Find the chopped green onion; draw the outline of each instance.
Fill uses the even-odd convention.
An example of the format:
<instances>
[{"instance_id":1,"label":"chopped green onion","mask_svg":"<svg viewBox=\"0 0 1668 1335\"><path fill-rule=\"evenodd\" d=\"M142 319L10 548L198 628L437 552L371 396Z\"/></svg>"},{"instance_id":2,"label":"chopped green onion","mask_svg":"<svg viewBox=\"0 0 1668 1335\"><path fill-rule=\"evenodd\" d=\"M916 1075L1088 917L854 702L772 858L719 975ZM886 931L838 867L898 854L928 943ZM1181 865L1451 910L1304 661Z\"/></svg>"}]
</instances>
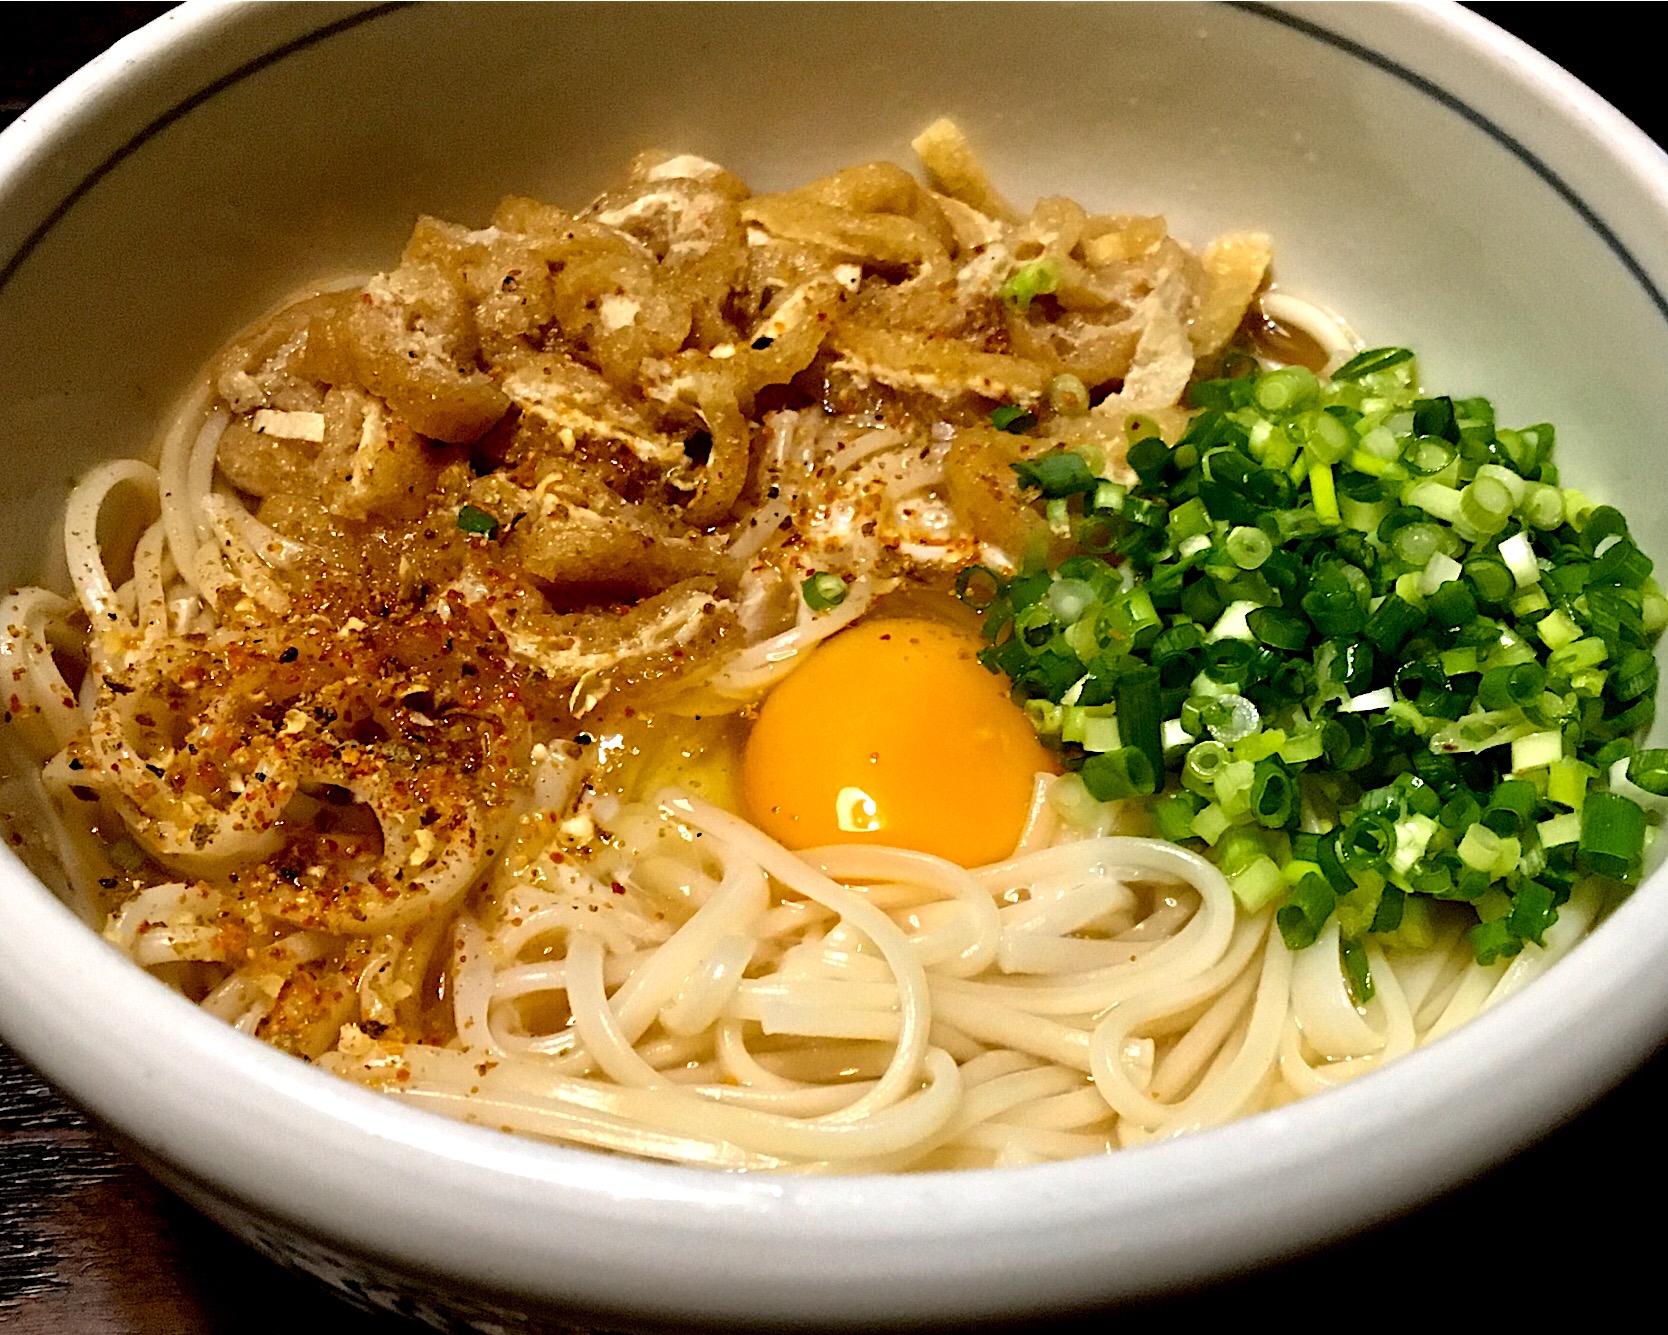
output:
<instances>
[{"instance_id":1,"label":"chopped green onion","mask_svg":"<svg viewBox=\"0 0 1668 1335\"><path fill-rule=\"evenodd\" d=\"M984 611L992 607L1004 591L1004 581L993 571L983 565L971 565L964 568L958 573L954 588L957 598L977 611Z\"/></svg>"},{"instance_id":2,"label":"chopped green onion","mask_svg":"<svg viewBox=\"0 0 1668 1335\"><path fill-rule=\"evenodd\" d=\"M1311 496L1317 517L1325 524L1337 524L1341 522L1334 480L1330 465L1324 461L1311 464L1308 475Z\"/></svg>"},{"instance_id":3,"label":"chopped green onion","mask_svg":"<svg viewBox=\"0 0 1668 1335\"><path fill-rule=\"evenodd\" d=\"M1508 489L1498 481L1492 478L1478 477L1460 493L1459 518L1479 533L1492 534L1503 528L1509 519L1513 508L1513 499Z\"/></svg>"},{"instance_id":4,"label":"chopped green onion","mask_svg":"<svg viewBox=\"0 0 1668 1335\"><path fill-rule=\"evenodd\" d=\"M1194 792L1208 796L1214 794L1216 777L1220 771L1231 759L1231 753L1222 743L1212 740L1199 742L1188 751L1181 776L1183 785Z\"/></svg>"},{"instance_id":5,"label":"chopped green onion","mask_svg":"<svg viewBox=\"0 0 1668 1335\"><path fill-rule=\"evenodd\" d=\"M1401 928L1407 905L1407 895L1395 885L1385 887L1371 923L1370 931L1374 933L1387 933L1396 932Z\"/></svg>"},{"instance_id":6,"label":"chopped green onion","mask_svg":"<svg viewBox=\"0 0 1668 1335\"><path fill-rule=\"evenodd\" d=\"M1535 548L1526 532L1519 532L1500 543L1500 557L1519 588L1524 589L1541 581L1541 567L1535 562Z\"/></svg>"},{"instance_id":7,"label":"chopped green onion","mask_svg":"<svg viewBox=\"0 0 1668 1335\"><path fill-rule=\"evenodd\" d=\"M1003 302L1022 312L1028 310L1030 304L1036 297L1056 292L1059 281L1059 267L1051 259L1040 259L1021 266L1003 283L998 294Z\"/></svg>"},{"instance_id":8,"label":"chopped green onion","mask_svg":"<svg viewBox=\"0 0 1668 1335\"><path fill-rule=\"evenodd\" d=\"M1579 837L1580 823L1579 813L1569 812L1539 822L1536 827L1536 837L1543 848L1549 849L1576 843Z\"/></svg>"},{"instance_id":9,"label":"chopped green onion","mask_svg":"<svg viewBox=\"0 0 1668 1335\"><path fill-rule=\"evenodd\" d=\"M1011 465L1022 487L1035 487L1048 498L1065 497L1095 490L1100 481L1081 456L1072 451L1058 450L1029 461L1017 462Z\"/></svg>"},{"instance_id":10,"label":"chopped green onion","mask_svg":"<svg viewBox=\"0 0 1668 1335\"><path fill-rule=\"evenodd\" d=\"M1199 809L1204 804L1193 794L1185 791L1172 794L1159 799L1153 806L1153 813L1160 837L1169 841L1179 843L1193 837L1192 825Z\"/></svg>"},{"instance_id":11,"label":"chopped green onion","mask_svg":"<svg viewBox=\"0 0 1668 1335\"><path fill-rule=\"evenodd\" d=\"M1143 750L1134 746L1127 746L1116 750L1089 756L1084 762L1081 771L1082 780L1092 795L1101 802L1151 794L1156 791L1158 773Z\"/></svg>"},{"instance_id":12,"label":"chopped green onion","mask_svg":"<svg viewBox=\"0 0 1668 1335\"><path fill-rule=\"evenodd\" d=\"M1284 650L1299 650L1306 644L1310 631L1310 622L1300 615L1268 607L1258 607L1246 613L1245 622L1252 634L1265 644Z\"/></svg>"},{"instance_id":13,"label":"chopped green onion","mask_svg":"<svg viewBox=\"0 0 1668 1335\"><path fill-rule=\"evenodd\" d=\"M1396 594L1392 594L1385 599L1367 620L1364 630L1367 638L1380 650L1386 654L1394 654L1410 634L1424 624L1425 614Z\"/></svg>"},{"instance_id":14,"label":"chopped green onion","mask_svg":"<svg viewBox=\"0 0 1668 1335\"><path fill-rule=\"evenodd\" d=\"M142 848L130 837L124 836L109 846L108 853L111 862L120 870L131 873L139 871L145 864L146 856Z\"/></svg>"},{"instance_id":15,"label":"chopped green onion","mask_svg":"<svg viewBox=\"0 0 1668 1335\"><path fill-rule=\"evenodd\" d=\"M1469 587L1463 583L1455 581L1441 585L1428 600L1427 609L1430 618L1440 626L1455 628L1469 624L1477 615L1477 603Z\"/></svg>"},{"instance_id":16,"label":"chopped green onion","mask_svg":"<svg viewBox=\"0 0 1668 1335\"><path fill-rule=\"evenodd\" d=\"M1511 739L1511 770L1516 774L1546 766L1562 758L1563 752L1562 733L1557 731L1543 731L1524 734Z\"/></svg>"},{"instance_id":17,"label":"chopped green onion","mask_svg":"<svg viewBox=\"0 0 1668 1335\"><path fill-rule=\"evenodd\" d=\"M1250 526L1239 526L1232 529L1227 536L1226 549L1229 556L1240 569L1255 570L1265 563L1273 551L1273 542L1262 529Z\"/></svg>"},{"instance_id":18,"label":"chopped green onion","mask_svg":"<svg viewBox=\"0 0 1668 1335\"><path fill-rule=\"evenodd\" d=\"M1531 822L1538 796L1534 785L1523 779L1507 779L1496 786L1481 817L1481 823L1498 835L1515 837L1523 833Z\"/></svg>"},{"instance_id":19,"label":"chopped green onion","mask_svg":"<svg viewBox=\"0 0 1668 1335\"><path fill-rule=\"evenodd\" d=\"M1372 1000L1375 990L1365 949L1358 939L1341 937L1339 950L1341 967L1347 984L1351 999L1356 1005L1361 1006Z\"/></svg>"},{"instance_id":20,"label":"chopped green onion","mask_svg":"<svg viewBox=\"0 0 1668 1335\"><path fill-rule=\"evenodd\" d=\"M1538 882L1528 881L1519 887L1514 896L1511 912L1506 921L1513 934L1521 940L1530 941L1539 946L1543 945L1543 933L1556 919L1557 914L1553 891Z\"/></svg>"},{"instance_id":21,"label":"chopped green onion","mask_svg":"<svg viewBox=\"0 0 1668 1335\"><path fill-rule=\"evenodd\" d=\"M1030 716L1089 800L1155 793L1154 818L1164 838L1203 841L1247 909L1274 902L1283 938L1299 949L1337 918L1341 966L1357 1000L1371 990L1368 941L1416 950L1436 939L1430 903L1446 899L1477 915L1469 940L1480 961L1510 957L1543 937L1580 873L1636 879L1651 825L1641 804L1668 795L1668 749L1635 753L1630 736L1653 717L1658 672L1652 646L1668 622L1668 601L1619 513L1558 485L1550 427L1501 428L1486 399L1419 395L1407 349L1376 349L1353 358L1329 380L1290 367L1190 387L1194 416L1172 445L1146 420L1129 423L1127 461L1137 481L1126 489L1099 476L1100 459L1062 448L1013 466L1056 538L1079 544L1055 569L1033 561L1007 580L980 566L962 572L956 593L985 614L987 666L1007 673ZM1046 393L1054 412L1079 411L1078 387L1057 376Z\"/></svg>"},{"instance_id":22,"label":"chopped green onion","mask_svg":"<svg viewBox=\"0 0 1668 1335\"><path fill-rule=\"evenodd\" d=\"M1539 662L1531 661L1493 668L1482 675L1477 692L1478 703L1486 710L1502 710L1525 706L1539 699L1545 688L1546 672Z\"/></svg>"},{"instance_id":23,"label":"chopped green onion","mask_svg":"<svg viewBox=\"0 0 1668 1335\"><path fill-rule=\"evenodd\" d=\"M1256 705L1241 695L1231 693L1217 698L1202 710L1201 714L1207 728L1217 742L1230 747L1256 732L1261 721Z\"/></svg>"},{"instance_id":24,"label":"chopped green onion","mask_svg":"<svg viewBox=\"0 0 1668 1335\"><path fill-rule=\"evenodd\" d=\"M1397 528L1390 542L1391 550L1397 558L1411 565L1423 567L1440 551L1443 531L1438 525L1428 522L1409 523Z\"/></svg>"},{"instance_id":25,"label":"chopped green onion","mask_svg":"<svg viewBox=\"0 0 1668 1335\"><path fill-rule=\"evenodd\" d=\"M1577 866L1619 880L1629 880L1636 874L1642 861L1646 824L1644 811L1628 798L1608 792L1593 792L1588 795L1581 814L1581 831L1577 848Z\"/></svg>"},{"instance_id":26,"label":"chopped green onion","mask_svg":"<svg viewBox=\"0 0 1668 1335\"><path fill-rule=\"evenodd\" d=\"M1090 392L1079 377L1070 373L1063 373L1050 380L1046 389L1046 394L1050 407L1057 413L1068 416L1078 416L1087 412L1091 405Z\"/></svg>"},{"instance_id":27,"label":"chopped green onion","mask_svg":"<svg viewBox=\"0 0 1668 1335\"><path fill-rule=\"evenodd\" d=\"M802 596L807 606L813 611L823 611L831 609L843 603L848 593L847 585L841 577L829 572L818 572L807 578L802 584Z\"/></svg>"},{"instance_id":28,"label":"chopped green onion","mask_svg":"<svg viewBox=\"0 0 1668 1335\"><path fill-rule=\"evenodd\" d=\"M1625 518L1614 507L1602 505L1591 509L1579 526L1581 545L1589 554L1596 554L1598 548L1608 538L1625 536L1628 530Z\"/></svg>"},{"instance_id":29,"label":"chopped green onion","mask_svg":"<svg viewBox=\"0 0 1668 1335\"><path fill-rule=\"evenodd\" d=\"M1321 874L1309 873L1292 889L1287 904L1276 912L1276 923L1288 948L1298 950L1313 944L1321 929L1336 907L1337 897L1328 881Z\"/></svg>"},{"instance_id":30,"label":"chopped green onion","mask_svg":"<svg viewBox=\"0 0 1668 1335\"><path fill-rule=\"evenodd\" d=\"M1656 796L1668 796L1668 749L1655 748L1636 752L1628 759L1626 773L1628 780L1646 792Z\"/></svg>"},{"instance_id":31,"label":"chopped green onion","mask_svg":"<svg viewBox=\"0 0 1668 1335\"><path fill-rule=\"evenodd\" d=\"M1124 740L1146 757L1154 776L1164 773L1162 734L1163 717L1158 673L1150 668L1136 668L1122 673L1113 684L1116 713Z\"/></svg>"},{"instance_id":32,"label":"chopped green onion","mask_svg":"<svg viewBox=\"0 0 1668 1335\"><path fill-rule=\"evenodd\" d=\"M1384 869L1396 845L1396 835L1392 823L1384 818L1371 815L1362 815L1343 829L1336 846L1339 860L1347 872L1354 874Z\"/></svg>"},{"instance_id":33,"label":"chopped green onion","mask_svg":"<svg viewBox=\"0 0 1668 1335\"><path fill-rule=\"evenodd\" d=\"M1463 575L1472 585L1477 597L1484 603L1502 603L1509 597L1517 586L1511 570L1501 561L1493 557L1483 556L1467 559L1462 566Z\"/></svg>"},{"instance_id":34,"label":"chopped green onion","mask_svg":"<svg viewBox=\"0 0 1668 1335\"><path fill-rule=\"evenodd\" d=\"M1408 473L1417 478L1433 477L1442 473L1455 463L1459 452L1453 443L1438 436L1411 436L1401 451L1400 461Z\"/></svg>"},{"instance_id":35,"label":"chopped green onion","mask_svg":"<svg viewBox=\"0 0 1668 1335\"><path fill-rule=\"evenodd\" d=\"M1498 958L1515 956L1521 951L1522 941L1511 929L1508 919L1499 919L1494 921L1480 923L1470 930L1469 940L1478 963L1486 966L1495 962Z\"/></svg>"},{"instance_id":36,"label":"chopped green onion","mask_svg":"<svg viewBox=\"0 0 1668 1335\"><path fill-rule=\"evenodd\" d=\"M1413 360L1413 352L1404 348L1381 348L1364 351L1351 358L1330 374L1334 382L1355 381Z\"/></svg>"},{"instance_id":37,"label":"chopped green onion","mask_svg":"<svg viewBox=\"0 0 1668 1335\"><path fill-rule=\"evenodd\" d=\"M1565 515L1563 496L1558 488L1543 484L1533 484L1526 491L1518 507L1519 512L1526 524L1540 530L1555 530L1563 523Z\"/></svg>"},{"instance_id":38,"label":"chopped green onion","mask_svg":"<svg viewBox=\"0 0 1668 1335\"><path fill-rule=\"evenodd\" d=\"M1655 656L1643 648L1628 651L1617 665L1611 684L1612 695L1621 700L1634 700L1655 691L1659 674Z\"/></svg>"},{"instance_id":39,"label":"chopped green onion","mask_svg":"<svg viewBox=\"0 0 1668 1335\"><path fill-rule=\"evenodd\" d=\"M991 424L998 430L1014 434L1022 434L1037 425L1037 418L1021 406L1013 404L1001 404L990 413ZM1016 469L1021 466L1016 464Z\"/></svg>"},{"instance_id":40,"label":"chopped green onion","mask_svg":"<svg viewBox=\"0 0 1668 1335\"><path fill-rule=\"evenodd\" d=\"M1253 394L1253 401L1266 412L1278 412L1302 406L1313 400L1318 390L1318 383L1314 373L1301 366L1286 366L1270 372L1257 378Z\"/></svg>"},{"instance_id":41,"label":"chopped green onion","mask_svg":"<svg viewBox=\"0 0 1668 1335\"><path fill-rule=\"evenodd\" d=\"M465 533L490 539L496 535L500 528L499 521L491 514L472 505L466 504L460 508L456 521L457 528Z\"/></svg>"},{"instance_id":42,"label":"chopped green onion","mask_svg":"<svg viewBox=\"0 0 1668 1335\"><path fill-rule=\"evenodd\" d=\"M1284 827L1296 810L1297 795L1294 781L1284 768L1272 761L1261 761L1256 767L1251 791L1250 806L1252 814L1259 824L1271 828Z\"/></svg>"},{"instance_id":43,"label":"chopped green onion","mask_svg":"<svg viewBox=\"0 0 1668 1335\"><path fill-rule=\"evenodd\" d=\"M1247 913L1258 913L1287 889L1278 864L1266 854L1260 854L1235 871L1227 874L1230 886L1237 901Z\"/></svg>"}]
</instances>

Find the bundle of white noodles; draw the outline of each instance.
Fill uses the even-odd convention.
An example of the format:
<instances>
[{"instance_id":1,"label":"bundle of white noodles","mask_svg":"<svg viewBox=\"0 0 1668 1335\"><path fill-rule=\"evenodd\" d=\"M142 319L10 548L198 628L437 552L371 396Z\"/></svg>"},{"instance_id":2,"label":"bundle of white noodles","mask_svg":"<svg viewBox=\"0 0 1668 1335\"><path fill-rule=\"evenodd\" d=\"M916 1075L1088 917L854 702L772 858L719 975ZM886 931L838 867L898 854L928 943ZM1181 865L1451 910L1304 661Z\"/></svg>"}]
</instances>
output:
<instances>
[{"instance_id":1,"label":"bundle of white noodles","mask_svg":"<svg viewBox=\"0 0 1668 1335\"><path fill-rule=\"evenodd\" d=\"M39 587L24 587L0 600L0 673L9 684L5 728L0 730L8 755L5 802L25 840L19 850L36 870L58 882L77 909L90 916L95 898L89 888L114 872L105 841L88 824L64 816L85 806L72 793L82 778L63 762L63 750L92 720L92 704L108 672L152 654L171 637L214 629L216 593L227 588L274 614L287 611L288 599L273 572L291 564L300 548L259 522L215 472L216 451L228 419L224 412L207 412L207 382L180 407L163 438L158 466L134 459L114 460L92 469L75 485L64 510L63 545L72 599ZM109 572L104 554L107 509L127 520L138 514L152 516L134 535L127 533L124 554L131 571L119 584ZM81 679L72 689L63 667L70 664Z\"/></svg>"},{"instance_id":2,"label":"bundle of white noodles","mask_svg":"<svg viewBox=\"0 0 1668 1335\"><path fill-rule=\"evenodd\" d=\"M95 467L77 483L65 507L64 550L76 604L39 588L23 588L0 602L0 662L20 690L23 739L30 749L50 753L64 745L85 720L48 653L50 637L90 668L79 694L89 700L112 662L148 652L166 637L213 628L216 592L230 588L276 616L288 611L289 599L272 572L290 565L301 549L258 521L215 470L216 450L227 423L225 412L207 412L207 384L178 410L163 441L157 467L136 459L117 460ZM114 495L124 516L150 511L156 516L130 545L131 575L118 586L107 570L100 533L102 516ZM77 603L92 631L86 635L66 629ZM124 490L137 495L140 505L132 506Z\"/></svg>"},{"instance_id":3,"label":"bundle of white noodles","mask_svg":"<svg viewBox=\"0 0 1668 1335\"><path fill-rule=\"evenodd\" d=\"M1345 991L1334 938L1294 956L1266 914L1241 915L1223 878L1208 862L1169 844L1078 829L1041 810L1029 837L1046 845L974 872L920 853L858 846L790 853L739 819L695 799L666 793L655 806L626 807L606 818L610 849L587 866L547 854L507 859L457 930L452 980L458 1040L448 1047L387 1043L356 1035L322 1060L329 1069L417 1103L483 1125L653 1158L739 1169L849 1172L1021 1164L1087 1154L1227 1121L1370 1069L1457 1024L1536 973L1583 931L1594 906L1573 901L1543 951L1532 948L1509 966L1477 967L1460 937L1406 959L1369 948L1378 997L1359 1009Z\"/></svg>"}]
</instances>

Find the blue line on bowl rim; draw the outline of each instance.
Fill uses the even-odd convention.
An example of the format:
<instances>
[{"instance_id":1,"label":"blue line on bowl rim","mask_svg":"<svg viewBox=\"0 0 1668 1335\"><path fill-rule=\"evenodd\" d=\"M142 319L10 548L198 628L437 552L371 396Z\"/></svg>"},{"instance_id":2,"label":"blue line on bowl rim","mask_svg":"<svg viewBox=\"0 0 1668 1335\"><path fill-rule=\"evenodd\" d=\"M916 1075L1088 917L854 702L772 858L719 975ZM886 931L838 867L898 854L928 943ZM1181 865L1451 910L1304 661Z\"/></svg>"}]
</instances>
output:
<instances>
[{"instance_id":1,"label":"blue line on bowl rim","mask_svg":"<svg viewBox=\"0 0 1668 1335\"><path fill-rule=\"evenodd\" d=\"M1377 52L1306 19L1264 3L1232 0L1230 7L1264 18L1320 41L1389 74L1448 108L1487 134L1545 182L1605 244L1644 291L1664 320L1668 320L1668 300L1622 241L1589 204L1568 183L1528 147L1475 108L1440 85Z\"/></svg>"}]
</instances>

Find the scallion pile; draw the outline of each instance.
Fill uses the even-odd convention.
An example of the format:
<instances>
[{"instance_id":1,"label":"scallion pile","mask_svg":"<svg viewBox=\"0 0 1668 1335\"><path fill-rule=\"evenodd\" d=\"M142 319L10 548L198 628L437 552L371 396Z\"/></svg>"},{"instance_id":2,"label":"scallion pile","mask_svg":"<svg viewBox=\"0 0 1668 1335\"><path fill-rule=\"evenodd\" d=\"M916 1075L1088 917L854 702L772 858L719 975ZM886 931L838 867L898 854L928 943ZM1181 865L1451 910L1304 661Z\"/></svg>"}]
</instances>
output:
<instances>
[{"instance_id":1,"label":"scallion pile","mask_svg":"<svg viewBox=\"0 0 1668 1335\"><path fill-rule=\"evenodd\" d=\"M1032 560L1010 578L980 566L961 573L960 596L986 612L986 666L1006 674L1038 730L1099 801L1150 795L1159 834L1208 849L1248 911L1275 905L1277 925L1291 948L1308 946L1336 916L1344 966L1359 999L1370 994L1363 938L1416 949L1433 941L1432 902L1459 901L1475 914L1469 942L1484 964L1540 942L1579 877L1637 878L1657 797L1668 793L1668 752L1636 750L1633 739L1652 717L1658 673L1652 649L1668 610L1621 513L1558 484L1551 427L1500 428L1488 400L1420 396L1412 353L1392 347L1361 353L1325 380L1298 366L1194 385L1187 433L1174 443L1134 428L1127 461L1139 481L1126 489L1091 455L1058 448L1014 467L1074 554L1052 565Z\"/></svg>"}]
</instances>

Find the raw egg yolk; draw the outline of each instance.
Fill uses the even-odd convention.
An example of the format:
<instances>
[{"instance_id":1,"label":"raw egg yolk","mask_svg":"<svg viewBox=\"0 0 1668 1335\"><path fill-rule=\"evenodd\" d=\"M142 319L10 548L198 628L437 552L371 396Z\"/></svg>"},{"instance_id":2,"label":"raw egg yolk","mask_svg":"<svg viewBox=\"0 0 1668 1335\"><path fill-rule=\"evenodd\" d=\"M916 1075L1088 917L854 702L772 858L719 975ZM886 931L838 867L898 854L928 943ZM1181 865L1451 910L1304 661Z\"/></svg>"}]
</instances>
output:
<instances>
[{"instance_id":1,"label":"raw egg yolk","mask_svg":"<svg viewBox=\"0 0 1668 1335\"><path fill-rule=\"evenodd\" d=\"M758 827L792 849L860 841L909 848L973 867L1011 856L1023 828L1037 772L1059 768L1009 696L1005 679L986 670L976 659L981 640L935 621L899 617L863 623L824 642L766 698L744 749L742 794Z\"/></svg>"}]
</instances>

